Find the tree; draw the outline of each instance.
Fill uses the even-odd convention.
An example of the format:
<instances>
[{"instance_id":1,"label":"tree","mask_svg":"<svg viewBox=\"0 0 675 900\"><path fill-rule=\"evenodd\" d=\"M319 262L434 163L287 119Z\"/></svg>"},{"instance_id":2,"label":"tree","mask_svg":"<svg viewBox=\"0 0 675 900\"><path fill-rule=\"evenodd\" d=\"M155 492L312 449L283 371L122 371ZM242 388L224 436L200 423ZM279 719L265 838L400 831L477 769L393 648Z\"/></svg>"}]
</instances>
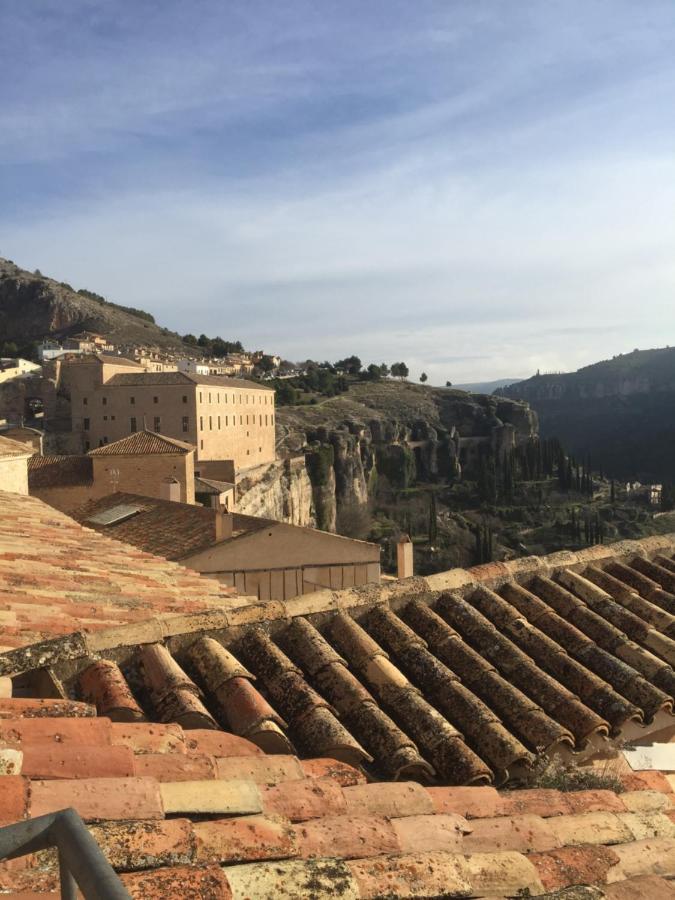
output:
<instances>
[{"instance_id":1,"label":"tree","mask_svg":"<svg viewBox=\"0 0 675 900\"><path fill-rule=\"evenodd\" d=\"M436 494L432 491L430 495L429 522L429 544L433 544L436 542L438 533L437 520L437 505Z\"/></svg>"},{"instance_id":2,"label":"tree","mask_svg":"<svg viewBox=\"0 0 675 900\"><path fill-rule=\"evenodd\" d=\"M193 346L197 345L197 338L192 334L188 334L182 336L183 342L189 345Z\"/></svg>"},{"instance_id":3,"label":"tree","mask_svg":"<svg viewBox=\"0 0 675 900\"><path fill-rule=\"evenodd\" d=\"M407 365L403 362L392 363L390 371L393 377L397 377L402 380L408 377L409 371Z\"/></svg>"},{"instance_id":4,"label":"tree","mask_svg":"<svg viewBox=\"0 0 675 900\"><path fill-rule=\"evenodd\" d=\"M381 368L379 365L371 363L367 368L366 372L362 376L369 380L374 381L378 381L382 378Z\"/></svg>"},{"instance_id":5,"label":"tree","mask_svg":"<svg viewBox=\"0 0 675 900\"><path fill-rule=\"evenodd\" d=\"M353 355L342 360L336 361L335 368L343 371L351 375L358 375L362 367L362 363L359 357Z\"/></svg>"},{"instance_id":6,"label":"tree","mask_svg":"<svg viewBox=\"0 0 675 900\"><path fill-rule=\"evenodd\" d=\"M210 340L205 334L201 334L197 341L197 343L199 346L204 348L210 346Z\"/></svg>"},{"instance_id":7,"label":"tree","mask_svg":"<svg viewBox=\"0 0 675 900\"><path fill-rule=\"evenodd\" d=\"M446 381L446 387L450 388L451 386L452 388L452 382L450 381Z\"/></svg>"},{"instance_id":8,"label":"tree","mask_svg":"<svg viewBox=\"0 0 675 900\"><path fill-rule=\"evenodd\" d=\"M428 380L428 376L427 375L425 372L422 372L420 376L420 382L424 383Z\"/></svg>"},{"instance_id":9,"label":"tree","mask_svg":"<svg viewBox=\"0 0 675 900\"><path fill-rule=\"evenodd\" d=\"M263 356L256 365L257 370L264 374L271 372L276 368L275 364L271 356L263 355Z\"/></svg>"}]
</instances>

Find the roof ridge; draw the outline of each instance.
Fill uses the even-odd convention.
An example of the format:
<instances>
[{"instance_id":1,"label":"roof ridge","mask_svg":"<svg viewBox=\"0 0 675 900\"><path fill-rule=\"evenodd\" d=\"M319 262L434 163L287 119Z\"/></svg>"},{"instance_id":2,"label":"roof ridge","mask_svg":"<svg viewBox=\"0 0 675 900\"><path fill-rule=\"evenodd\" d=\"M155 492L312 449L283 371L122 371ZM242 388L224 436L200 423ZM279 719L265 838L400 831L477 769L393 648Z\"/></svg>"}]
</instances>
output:
<instances>
[{"instance_id":1,"label":"roof ridge","mask_svg":"<svg viewBox=\"0 0 675 900\"><path fill-rule=\"evenodd\" d=\"M189 452L195 449L194 445L145 428L116 441L89 451L88 456L124 455L125 450L131 455L138 453L148 454L154 452L147 446L140 446L149 440L151 444L175 447L184 452ZM139 445L136 451L132 449L135 445Z\"/></svg>"}]
</instances>

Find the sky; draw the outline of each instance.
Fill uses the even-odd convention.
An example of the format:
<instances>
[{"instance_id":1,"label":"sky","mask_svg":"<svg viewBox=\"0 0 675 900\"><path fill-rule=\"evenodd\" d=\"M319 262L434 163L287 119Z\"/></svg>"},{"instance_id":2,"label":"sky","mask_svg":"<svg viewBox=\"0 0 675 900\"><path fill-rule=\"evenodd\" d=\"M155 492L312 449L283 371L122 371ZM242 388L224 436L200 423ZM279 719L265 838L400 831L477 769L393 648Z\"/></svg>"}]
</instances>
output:
<instances>
[{"instance_id":1,"label":"sky","mask_svg":"<svg viewBox=\"0 0 675 900\"><path fill-rule=\"evenodd\" d=\"M0 0L3 61L0 79L0 257L153 313L159 322L182 333L217 335L293 359L335 360L354 353L367 362L406 361L415 379L424 370L433 384L524 377L537 371L567 371L620 352L675 343L675 4L669 0L312 0Z\"/></svg>"}]
</instances>

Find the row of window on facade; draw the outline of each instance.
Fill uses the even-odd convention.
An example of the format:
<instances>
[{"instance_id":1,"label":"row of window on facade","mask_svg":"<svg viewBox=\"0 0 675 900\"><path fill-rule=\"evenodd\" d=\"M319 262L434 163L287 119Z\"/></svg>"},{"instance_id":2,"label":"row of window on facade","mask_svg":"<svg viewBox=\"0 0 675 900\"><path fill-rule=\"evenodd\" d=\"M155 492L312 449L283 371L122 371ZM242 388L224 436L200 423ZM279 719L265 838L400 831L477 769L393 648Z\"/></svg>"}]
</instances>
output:
<instances>
[{"instance_id":1,"label":"row of window on facade","mask_svg":"<svg viewBox=\"0 0 675 900\"><path fill-rule=\"evenodd\" d=\"M214 417L208 415L208 430L214 430L214 420L216 423L216 430L221 430L221 416ZM245 425L256 425L255 415L249 416L239 415L239 424L243 425L246 419ZM274 415L264 415L264 426L274 426ZM205 430L204 425L205 417L200 416L199 421L200 425L199 430L201 431ZM229 426L229 422L230 416L224 416L225 427ZM231 415L232 426L236 426L236 415ZM259 414L259 425L263 427L263 415Z\"/></svg>"},{"instance_id":2,"label":"row of window on facade","mask_svg":"<svg viewBox=\"0 0 675 900\"><path fill-rule=\"evenodd\" d=\"M246 404L249 404L249 394L243 395L239 394L239 404L243 403L244 395L246 398ZM135 405L135 396L129 396L130 405ZM182 395L182 403L186 404L188 401L188 395ZM153 396L153 404L159 404L159 396ZM88 405L88 397L81 398L84 406ZM107 397L103 396L101 400L102 405L107 405ZM212 403L212 393L208 391L208 403ZM216 393L216 403L220 404L220 393ZM203 394L199 391L199 402L203 403ZM268 395L264 395L264 404L268 406ZM259 404L263 404L263 397L261 394L258 399ZM236 404L236 395L232 394L232 403ZM224 402L228 403L228 395L224 393ZM273 396L269 395L270 402L273 404ZM253 397L252 402L255 403L255 397Z\"/></svg>"},{"instance_id":3,"label":"row of window on facade","mask_svg":"<svg viewBox=\"0 0 675 900\"><path fill-rule=\"evenodd\" d=\"M183 415L182 420L182 433L189 433L189 417ZM136 416L129 419L130 425L130 431L134 434L138 429ZM153 431L159 432L161 428L161 417L155 415ZM264 426L274 426L274 416L265 414ZM83 420L83 431L90 431L90 418L86 416ZM214 421L214 417L208 416L208 429L213 431ZM217 426L216 430L221 430L222 424L222 417L217 415L216 420ZM246 415L246 425L250 424L255 425L255 416L250 417ZM204 431L204 417L200 415L200 430ZM229 422L230 416L225 416L225 427L229 427ZM236 426L236 416L231 416L232 422L232 426ZM243 425L244 415L239 415L239 424ZM259 425L263 426L263 417L261 413L259 417ZM108 415L103 415L103 421L108 421ZM115 421L115 415L110 415L110 421ZM249 417L252 421L249 424Z\"/></svg>"}]
</instances>

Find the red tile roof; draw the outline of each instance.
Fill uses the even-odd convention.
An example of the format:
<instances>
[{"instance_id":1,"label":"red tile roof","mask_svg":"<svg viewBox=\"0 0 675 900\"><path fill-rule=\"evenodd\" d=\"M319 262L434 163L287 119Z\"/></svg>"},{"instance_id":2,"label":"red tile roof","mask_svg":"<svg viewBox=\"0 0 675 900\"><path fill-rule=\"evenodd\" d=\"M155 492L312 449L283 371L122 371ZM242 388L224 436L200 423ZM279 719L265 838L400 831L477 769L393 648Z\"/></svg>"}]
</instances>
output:
<instances>
[{"instance_id":1,"label":"red tile roof","mask_svg":"<svg viewBox=\"0 0 675 900\"><path fill-rule=\"evenodd\" d=\"M75 631L91 632L158 616L221 608L232 603L232 591L214 580L203 578L194 572L82 527L72 519L32 497L0 491L0 645L16 647Z\"/></svg>"},{"instance_id":2,"label":"red tile roof","mask_svg":"<svg viewBox=\"0 0 675 900\"><path fill-rule=\"evenodd\" d=\"M29 491L33 491L44 488L89 485L93 484L93 463L87 456L63 455L53 455L47 456L33 455L28 462L28 473Z\"/></svg>"},{"instance_id":3,"label":"red tile roof","mask_svg":"<svg viewBox=\"0 0 675 900\"><path fill-rule=\"evenodd\" d=\"M195 450L195 446L191 444L147 430L141 430L115 442L90 450L88 456L131 455L184 454Z\"/></svg>"}]
</instances>

